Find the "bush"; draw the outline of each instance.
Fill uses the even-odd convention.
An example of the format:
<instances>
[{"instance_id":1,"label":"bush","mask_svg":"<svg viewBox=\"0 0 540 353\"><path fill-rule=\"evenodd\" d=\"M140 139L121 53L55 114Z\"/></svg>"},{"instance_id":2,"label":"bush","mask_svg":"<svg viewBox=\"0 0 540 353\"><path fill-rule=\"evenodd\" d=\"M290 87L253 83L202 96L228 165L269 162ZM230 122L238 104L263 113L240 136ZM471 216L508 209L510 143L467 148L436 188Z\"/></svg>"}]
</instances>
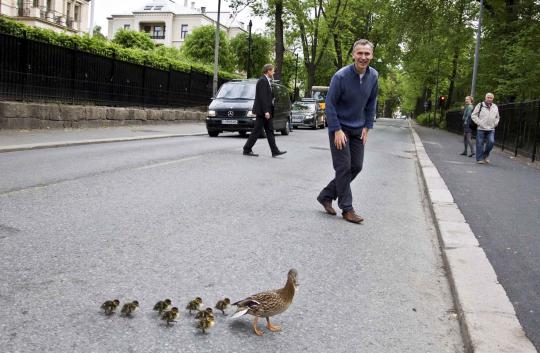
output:
<instances>
[{"instance_id":1,"label":"bush","mask_svg":"<svg viewBox=\"0 0 540 353\"><path fill-rule=\"evenodd\" d=\"M428 113L424 113L419 115L416 117L416 122L421 125L423 126L427 126L430 124L429 115Z\"/></svg>"},{"instance_id":2,"label":"bush","mask_svg":"<svg viewBox=\"0 0 540 353\"><path fill-rule=\"evenodd\" d=\"M87 33L81 36L77 35L71 35L67 33L57 33L51 30L28 26L13 20L3 15L0 15L0 33L3 33L19 37L38 41L71 49L76 49L94 54L142 65L167 70L171 68L179 71L188 72L192 69L196 71L210 75L213 75L213 66L196 63L186 59L175 58L170 55L161 55L162 51L152 50L145 50L133 48L125 48L108 40L104 40L98 36L90 37ZM229 79L240 78L240 76L231 72L221 71L219 73L220 78Z\"/></svg>"}]
</instances>

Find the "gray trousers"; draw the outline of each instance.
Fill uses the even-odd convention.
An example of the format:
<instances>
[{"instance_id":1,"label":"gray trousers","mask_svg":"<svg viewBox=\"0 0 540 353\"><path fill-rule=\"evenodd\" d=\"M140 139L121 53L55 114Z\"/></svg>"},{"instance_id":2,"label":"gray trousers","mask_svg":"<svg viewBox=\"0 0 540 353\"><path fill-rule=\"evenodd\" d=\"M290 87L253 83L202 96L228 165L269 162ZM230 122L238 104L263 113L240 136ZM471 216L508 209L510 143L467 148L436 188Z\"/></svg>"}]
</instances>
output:
<instances>
[{"instance_id":1,"label":"gray trousers","mask_svg":"<svg viewBox=\"0 0 540 353\"><path fill-rule=\"evenodd\" d=\"M361 133L362 129L355 130L351 130L343 128L343 131L347 137L347 143L345 147L340 150L337 149L334 142L334 133L329 133L330 146L334 170L335 170L335 177L320 193L317 199L320 201L337 199L339 208L344 212L353 210L352 201L352 194L350 184L353 179L359 174L362 169L364 156L364 146L361 137Z\"/></svg>"}]
</instances>

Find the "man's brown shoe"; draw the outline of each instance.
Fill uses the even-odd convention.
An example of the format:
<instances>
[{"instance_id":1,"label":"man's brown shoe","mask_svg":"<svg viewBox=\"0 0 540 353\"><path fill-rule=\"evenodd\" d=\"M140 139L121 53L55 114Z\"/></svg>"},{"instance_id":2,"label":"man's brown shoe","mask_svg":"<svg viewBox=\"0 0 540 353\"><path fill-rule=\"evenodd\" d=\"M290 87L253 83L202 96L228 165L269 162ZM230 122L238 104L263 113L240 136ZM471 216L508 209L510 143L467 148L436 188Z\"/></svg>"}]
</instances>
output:
<instances>
[{"instance_id":1,"label":"man's brown shoe","mask_svg":"<svg viewBox=\"0 0 540 353\"><path fill-rule=\"evenodd\" d=\"M350 210L352 211L347 211L342 213L343 218L348 221L354 223L361 223L364 219L360 216L356 214L354 210Z\"/></svg>"},{"instance_id":2,"label":"man's brown shoe","mask_svg":"<svg viewBox=\"0 0 540 353\"><path fill-rule=\"evenodd\" d=\"M330 200L321 200L318 198L317 197L318 202L323 206L326 212L327 213L331 215L336 215L337 213L332 206L332 201Z\"/></svg>"}]
</instances>

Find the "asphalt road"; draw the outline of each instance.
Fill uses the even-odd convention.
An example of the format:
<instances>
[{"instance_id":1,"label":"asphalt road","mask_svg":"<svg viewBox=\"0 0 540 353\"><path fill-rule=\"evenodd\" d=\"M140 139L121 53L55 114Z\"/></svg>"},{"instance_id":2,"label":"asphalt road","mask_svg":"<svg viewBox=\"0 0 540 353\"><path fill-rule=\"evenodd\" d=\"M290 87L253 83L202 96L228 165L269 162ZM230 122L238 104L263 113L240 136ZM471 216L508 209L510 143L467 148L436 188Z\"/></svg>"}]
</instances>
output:
<instances>
[{"instance_id":1,"label":"asphalt road","mask_svg":"<svg viewBox=\"0 0 540 353\"><path fill-rule=\"evenodd\" d=\"M490 157L491 165L477 165L474 159L459 155L463 149L462 137L448 132L426 128L419 126L415 128L419 135L431 160L435 164L467 221L488 257L499 279L514 306L518 317L526 333L538 350L540 347L540 248L540 170L512 158L496 147Z\"/></svg>"},{"instance_id":2,"label":"asphalt road","mask_svg":"<svg viewBox=\"0 0 540 353\"><path fill-rule=\"evenodd\" d=\"M365 225L355 225L325 214L314 198L332 176L327 131L297 130L289 136L277 136L278 147L290 151L281 158L271 158L266 140L259 140L254 149L260 158L243 157L240 150L245 140L230 133L217 138L189 137L4 153L0 155L0 344L1 352L205 352L463 352L463 346L435 234L420 186L410 131L404 121L379 122L369 137L363 173L353 183L356 210L366 218ZM207 334L199 334L184 308L188 300L200 295L208 306L225 296L238 300L259 291L283 286L289 268L298 269L300 286L290 310L272 319L284 331L259 337L252 333L250 316L230 320L218 314L216 326ZM104 300L117 298L123 303L137 298L142 308L132 319L103 315L98 308ZM165 327L151 310L155 301L168 297L181 308L181 317L173 327Z\"/></svg>"}]
</instances>

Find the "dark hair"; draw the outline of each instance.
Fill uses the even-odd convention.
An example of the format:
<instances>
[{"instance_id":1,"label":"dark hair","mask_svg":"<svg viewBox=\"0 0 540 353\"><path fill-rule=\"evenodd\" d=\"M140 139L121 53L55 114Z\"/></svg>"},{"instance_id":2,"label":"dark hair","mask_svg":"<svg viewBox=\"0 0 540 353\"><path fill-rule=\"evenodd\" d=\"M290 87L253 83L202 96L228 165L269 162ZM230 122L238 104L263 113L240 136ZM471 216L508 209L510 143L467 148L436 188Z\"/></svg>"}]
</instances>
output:
<instances>
[{"instance_id":1,"label":"dark hair","mask_svg":"<svg viewBox=\"0 0 540 353\"><path fill-rule=\"evenodd\" d=\"M372 52L374 51L374 47L373 43L366 39L358 39L353 45L353 52L356 47L360 45L364 46L368 46L370 47Z\"/></svg>"},{"instance_id":2,"label":"dark hair","mask_svg":"<svg viewBox=\"0 0 540 353\"><path fill-rule=\"evenodd\" d=\"M262 73L265 74L269 72L270 70L274 69L274 65L272 64L265 64L262 69Z\"/></svg>"}]
</instances>

